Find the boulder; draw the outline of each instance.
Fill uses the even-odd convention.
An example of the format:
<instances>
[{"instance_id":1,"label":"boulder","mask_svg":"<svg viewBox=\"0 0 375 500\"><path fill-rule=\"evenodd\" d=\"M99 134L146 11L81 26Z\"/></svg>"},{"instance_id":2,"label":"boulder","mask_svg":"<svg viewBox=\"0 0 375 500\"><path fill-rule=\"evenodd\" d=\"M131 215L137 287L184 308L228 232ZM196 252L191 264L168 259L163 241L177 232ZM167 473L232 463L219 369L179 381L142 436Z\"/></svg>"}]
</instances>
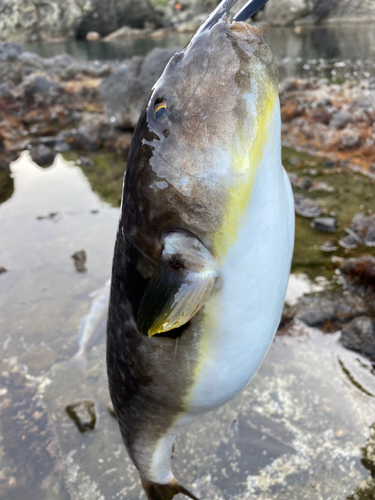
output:
<instances>
[{"instance_id":1,"label":"boulder","mask_svg":"<svg viewBox=\"0 0 375 500\"><path fill-rule=\"evenodd\" d=\"M146 22L151 23L155 26L161 26L161 17L155 10L149 0L108 0L104 3L100 0L45 0L41 2L31 2L27 0L8 0L0 3L0 40L29 41L47 40L55 38L85 38L89 32L97 32L100 36L104 36L125 25L137 28L142 28Z\"/></svg>"},{"instance_id":2,"label":"boulder","mask_svg":"<svg viewBox=\"0 0 375 500\"><path fill-rule=\"evenodd\" d=\"M340 341L343 346L347 348L363 354L375 360L375 322L373 319L366 316L359 316L351 321L350 323L343 328Z\"/></svg>"},{"instance_id":3,"label":"boulder","mask_svg":"<svg viewBox=\"0 0 375 500\"><path fill-rule=\"evenodd\" d=\"M110 77L103 80L99 88L100 97L104 107L105 112L112 124L119 128L134 128L138 120L141 111L149 94L150 90L155 82L160 76L169 60L175 51L167 49L154 48L145 58L136 56L131 59L126 67L122 68Z\"/></svg>"}]
</instances>

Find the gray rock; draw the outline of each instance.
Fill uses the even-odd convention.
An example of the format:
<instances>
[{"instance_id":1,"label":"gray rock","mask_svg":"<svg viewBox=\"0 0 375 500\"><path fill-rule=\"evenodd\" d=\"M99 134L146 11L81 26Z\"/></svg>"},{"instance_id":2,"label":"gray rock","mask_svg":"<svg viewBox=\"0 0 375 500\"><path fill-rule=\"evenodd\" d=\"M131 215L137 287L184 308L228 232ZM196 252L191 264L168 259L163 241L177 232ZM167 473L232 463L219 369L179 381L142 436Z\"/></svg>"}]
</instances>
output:
<instances>
[{"instance_id":1,"label":"gray rock","mask_svg":"<svg viewBox=\"0 0 375 500\"><path fill-rule=\"evenodd\" d=\"M361 316L356 318L343 328L340 341L343 346L347 348L361 353L371 358L375 358L375 324L374 320L366 316Z\"/></svg>"},{"instance_id":2,"label":"gray rock","mask_svg":"<svg viewBox=\"0 0 375 500\"><path fill-rule=\"evenodd\" d=\"M0 97L4 97L7 98L11 97L11 88L8 82L5 82L0 84Z\"/></svg>"},{"instance_id":3,"label":"gray rock","mask_svg":"<svg viewBox=\"0 0 375 500\"><path fill-rule=\"evenodd\" d=\"M375 293L375 257L366 255L363 256L349 259L339 267L341 272L346 278L350 284L360 287L361 291L369 292L371 294Z\"/></svg>"},{"instance_id":4,"label":"gray rock","mask_svg":"<svg viewBox=\"0 0 375 500\"><path fill-rule=\"evenodd\" d=\"M335 218L333 217L317 217L312 221L311 226L318 231L327 232L331 233L335 231L337 226L337 222Z\"/></svg>"},{"instance_id":5,"label":"gray rock","mask_svg":"<svg viewBox=\"0 0 375 500\"><path fill-rule=\"evenodd\" d=\"M30 153L31 157L35 163L36 163L40 166L49 166L53 163L55 156L55 152L49 147L43 144L38 145L31 148Z\"/></svg>"},{"instance_id":6,"label":"gray rock","mask_svg":"<svg viewBox=\"0 0 375 500\"><path fill-rule=\"evenodd\" d=\"M332 242L328 241L326 241L319 249L324 252L330 253L328 252L334 252L338 250L338 247L333 244Z\"/></svg>"},{"instance_id":7,"label":"gray rock","mask_svg":"<svg viewBox=\"0 0 375 500\"><path fill-rule=\"evenodd\" d=\"M87 259L85 250L81 250L76 252L71 256L74 262L75 268L77 272L82 273L86 273L87 269L85 265Z\"/></svg>"},{"instance_id":8,"label":"gray rock","mask_svg":"<svg viewBox=\"0 0 375 500\"><path fill-rule=\"evenodd\" d=\"M328 322L333 323L336 319L335 305L333 301L322 297L305 297L298 307L295 317L309 326L316 327L322 327Z\"/></svg>"},{"instance_id":9,"label":"gray rock","mask_svg":"<svg viewBox=\"0 0 375 500\"><path fill-rule=\"evenodd\" d=\"M83 2L75 0L60 0L40 2L30 2L26 0L9 0L0 3L0 39L5 40L31 41L46 40L53 38L85 38L88 32L96 31L102 36L109 34L122 26L127 25L137 28L143 27L146 21L158 26L161 26L161 18L155 10L149 0L108 0L104 2L97 0L87 0Z\"/></svg>"},{"instance_id":10,"label":"gray rock","mask_svg":"<svg viewBox=\"0 0 375 500\"><path fill-rule=\"evenodd\" d=\"M146 58L134 57L131 59L126 67L121 69L111 76L103 80L99 87L99 94L104 107L105 112L111 123L120 128L134 128L137 122L143 106L152 86L159 77L163 71L165 66L173 54L173 50L156 48L149 53Z\"/></svg>"},{"instance_id":11,"label":"gray rock","mask_svg":"<svg viewBox=\"0 0 375 500\"><path fill-rule=\"evenodd\" d=\"M318 217L321 213L321 208L319 204L311 199L307 198L300 194L294 194L295 212L300 215L307 218L311 218Z\"/></svg>"},{"instance_id":12,"label":"gray rock","mask_svg":"<svg viewBox=\"0 0 375 500\"><path fill-rule=\"evenodd\" d=\"M342 239L340 245L346 248L355 248L354 243L357 247L358 244L365 245L371 247L375 247L375 214L367 216L361 213L355 215L352 221L351 225L346 231L348 234L348 236ZM346 244L352 245L354 246L345 246Z\"/></svg>"},{"instance_id":13,"label":"gray rock","mask_svg":"<svg viewBox=\"0 0 375 500\"><path fill-rule=\"evenodd\" d=\"M344 129L349 123L353 123L354 119L350 113L346 112L342 112L340 111L334 115L330 123L330 126L334 128L340 129Z\"/></svg>"},{"instance_id":14,"label":"gray rock","mask_svg":"<svg viewBox=\"0 0 375 500\"><path fill-rule=\"evenodd\" d=\"M338 241L340 242L338 242L341 247L348 249L353 249L357 248L358 244L358 242L352 235L348 235L343 238Z\"/></svg>"},{"instance_id":15,"label":"gray rock","mask_svg":"<svg viewBox=\"0 0 375 500\"><path fill-rule=\"evenodd\" d=\"M341 140L340 145L341 149L351 149L356 147L360 145L361 138L360 134L356 133L348 133L343 136Z\"/></svg>"},{"instance_id":16,"label":"gray rock","mask_svg":"<svg viewBox=\"0 0 375 500\"><path fill-rule=\"evenodd\" d=\"M94 401L90 400L83 400L68 404L65 408L65 411L74 422L81 433L83 433L94 429L96 424L97 417L96 416L95 405Z\"/></svg>"},{"instance_id":17,"label":"gray rock","mask_svg":"<svg viewBox=\"0 0 375 500\"><path fill-rule=\"evenodd\" d=\"M85 156L80 156L78 159L78 164L82 167L90 167L94 166L95 163L94 162L92 159Z\"/></svg>"},{"instance_id":18,"label":"gray rock","mask_svg":"<svg viewBox=\"0 0 375 500\"><path fill-rule=\"evenodd\" d=\"M296 180L293 185L295 187L297 187L303 190L307 190L311 188L313 184L313 182L311 178L309 177L301 177Z\"/></svg>"},{"instance_id":19,"label":"gray rock","mask_svg":"<svg viewBox=\"0 0 375 500\"><path fill-rule=\"evenodd\" d=\"M335 164L334 163L332 160L328 159L325 161L324 168L327 169L333 169Z\"/></svg>"}]
</instances>

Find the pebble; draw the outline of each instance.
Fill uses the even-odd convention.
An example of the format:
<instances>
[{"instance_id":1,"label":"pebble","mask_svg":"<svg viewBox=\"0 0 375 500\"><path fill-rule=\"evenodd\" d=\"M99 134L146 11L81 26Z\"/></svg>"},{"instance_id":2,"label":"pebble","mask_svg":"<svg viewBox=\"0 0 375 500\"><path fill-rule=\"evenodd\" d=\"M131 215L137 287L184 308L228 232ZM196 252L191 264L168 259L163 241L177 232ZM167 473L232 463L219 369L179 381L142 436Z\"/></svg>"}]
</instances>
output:
<instances>
[{"instance_id":1,"label":"pebble","mask_svg":"<svg viewBox=\"0 0 375 500\"><path fill-rule=\"evenodd\" d=\"M338 247L334 245L333 244L332 242L328 241L326 241L319 249L324 252L333 252L338 250Z\"/></svg>"},{"instance_id":2,"label":"pebble","mask_svg":"<svg viewBox=\"0 0 375 500\"><path fill-rule=\"evenodd\" d=\"M359 316L351 321L350 323L343 328L340 340L341 344L347 348L361 353L375 359L375 324L374 320L366 316Z\"/></svg>"},{"instance_id":3,"label":"pebble","mask_svg":"<svg viewBox=\"0 0 375 500\"><path fill-rule=\"evenodd\" d=\"M97 418L96 416L95 405L94 401L90 400L83 400L75 402L69 404L65 407L65 411L74 422L81 433L86 432L95 428Z\"/></svg>"},{"instance_id":4,"label":"pebble","mask_svg":"<svg viewBox=\"0 0 375 500\"><path fill-rule=\"evenodd\" d=\"M85 250L81 250L76 252L71 256L73 258L76 271L80 273L84 273L88 270L87 269L85 265L87 258Z\"/></svg>"},{"instance_id":5,"label":"pebble","mask_svg":"<svg viewBox=\"0 0 375 500\"><path fill-rule=\"evenodd\" d=\"M337 222L335 218L333 217L316 217L312 222L310 226L319 231L325 232L329 232L330 233L335 231L337 226Z\"/></svg>"},{"instance_id":6,"label":"pebble","mask_svg":"<svg viewBox=\"0 0 375 500\"><path fill-rule=\"evenodd\" d=\"M300 194L294 194L295 210L296 213L304 217L309 218L319 217L322 211L320 205L315 201L305 197Z\"/></svg>"},{"instance_id":7,"label":"pebble","mask_svg":"<svg viewBox=\"0 0 375 500\"><path fill-rule=\"evenodd\" d=\"M94 162L92 159L85 156L80 156L77 163L82 167L90 167L94 166Z\"/></svg>"}]
</instances>

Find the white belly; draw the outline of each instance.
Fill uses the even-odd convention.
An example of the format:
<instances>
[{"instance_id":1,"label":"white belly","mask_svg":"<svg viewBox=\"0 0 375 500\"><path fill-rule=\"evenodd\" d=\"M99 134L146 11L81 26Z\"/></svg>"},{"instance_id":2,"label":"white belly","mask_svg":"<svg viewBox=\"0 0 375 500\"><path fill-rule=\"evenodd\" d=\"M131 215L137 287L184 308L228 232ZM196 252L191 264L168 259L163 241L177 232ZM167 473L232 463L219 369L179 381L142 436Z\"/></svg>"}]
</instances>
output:
<instances>
[{"instance_id":1,"label":"white belly","mask_svg":"<svg viewBox=\"0 0 375 500\"><path fill-rule=\"evenodd\" d=\"M211 297L202 311L204 318L201 322L200 360L195 375L195 383L185 400L188 410L181 420L181 424L226 402L243 389L257 371L274 337L281 316L289 276L294 240L294 212L293 197L289 180L279 161L275 165L275 156L280 155L271 144L264 153L262 165L258 167L250 204L235 245L229 251L221 270L223 285L222 289Z\"/></svg>"}]
</instances>

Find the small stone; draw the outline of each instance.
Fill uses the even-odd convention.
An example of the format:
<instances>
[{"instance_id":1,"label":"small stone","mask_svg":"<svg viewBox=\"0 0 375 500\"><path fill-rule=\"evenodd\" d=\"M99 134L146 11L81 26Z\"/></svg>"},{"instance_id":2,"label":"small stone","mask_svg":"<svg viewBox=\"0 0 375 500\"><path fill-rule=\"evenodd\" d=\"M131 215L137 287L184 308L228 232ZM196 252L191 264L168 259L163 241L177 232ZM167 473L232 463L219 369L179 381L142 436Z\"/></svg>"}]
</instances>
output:
<instances>
[{"instance_id":1,"label":"small stone","mask_svg":"<svg viewBox=\"0 0 375 500\"><path fill-rule=\"evenodd\" d=\"M309 169L308 172L310 176L317 176L318 174L318 170L316 169Z\"/></svg>"},{"instance_id":2,"label":"small stone","mask_svg":"<svg viewBox=\"0 0 375 500\"><path fill-rule=\"evenodd\" d=\"M0 274L2 274L8 271L7 270L5 267L4 267L0 266Z\"/></svg>"},{"instance_id":3,"label":"small stone","mask_svg":"<svg viewBox=\"0 0 375 500\"><path fill-rule=\"evenodd\" d=\"M49 147L43 144L39 144L39 145L31 148L30 153L32 159L37 165L42 166L50 166L53 162L55 158L55 152Z\"/></svg>"},{"instance_id":4,"label":"small stone","mask_svg":"<svg viewBox=\"0 0 375 500\"><path fill-rule=\"evenodd\" d=\"M85 250L81 250L74 253L71 257L73 258L76 271L82 273L86 273L87 269L85 265L87 259Z\"/></svg>"},{"instance_id":5,"label":"small stone","mask_svg":"<svg viewBox=\"0 0 375 500\"><path fill-rule=\"evenodd\" d=\"M346 434L347 436L348 431L345 429L338 429L335 433L336 437L340 438L345 436Z\"/></svg>"},{"instance_id":6,"label":"small stone","mask_svg":"<svg viewBox=\"0 0 375 500\"><path fill-rule=\"evenodd\" d=\"M328 241L326 241L319 249L324 252L333 252L338 250L338 247L334 245L333 244L332 242Z\"/></svg>"},{"instance_id":7,"label":"small stone","mask_svg":"<svg viewBox=\"0 0 375 500\"><path fill-rule=\"evenodd\" d=\"M321 213L321 209L320 205L311 199L307 198L300 194L294 194L295 210L296 213L304 217L309 218L319 217Z\"/></svg>"},{"instance_id":8,"label":"small stone","mask_svg":"<svg viewBox=\"0 0 375 500\"><path fill-rule=\"evenodd\" d=\"M340 246L346 249L353 249L357 248L358 244L357 240L351 235L348 235L343 238L338 241L340 242L338 242Z\"/></svg>"},{"instance_id":9,"label":"small stone","mask_svg":"<svg viewBox=\"0 0 375 500\"><path fill-rule=\"evenodd\" d=\"M373 77L369 79L368 84L368 88L372 90L374 90L375 88L375 77Z\"/></svg>"},{"instance_id":10,"label":"small stone","mask_svg":"<svg viewBox=\"0 0 375 500\"><path fill-rule=\"evenodd\" d=\"M303 190L308 190L313 184L313 182L311 178L309 177L301 177L303 178L298 178L293 185L295 187L297 187Z\"/></svg>"},{"instance_id":11,"label":"small stone","mask_svg":"<svg viewBox=\"0 0 375 500\"><path fill-rule=\"evenodd\" d=\"M359 316L351 321L350 323L343 328L340 340L341 344L345 347L375 359L375 321L366 316Z\"/></svg>"},{"instance_id":12,"label":"small stone","mask_svg":"<svg viewBox=\"0 0 375 500\"><path fill-rule=\"evenodd\" d=\"M337 222L335 218L333 217L316 217L312 222L310 226L319 231L325 232L329 232L330 233L335 231L337 226Z\"/></svg>"},{"instance_id":13,"label":"small stone","mask_svg":"<svg viewBox=\"0 0 375 500\"><path fill-rule=\"evenodd\" d=\"M98 40L102 37L101 36L98 32L92 31L90 32L88 32L85 38L88 41L93 41Z\"/></svg>"},{"instance_id":14,"label":"small stone","mask_svg":"<svg viewBox=\"0 0 375 500\"><path fill-rule=\"evenodd\" d=\"M288 172L287 174L290 182L292 185L293 187L296 181L297 181L298 177L295 173L292 173Z\"/></svg>"},{"instance_id":15,"label":"small stone","mask_svg":"<svg viewBox=\"0 0 375 500\"><path fill-rule=\"evenodd\" d=\"M90 167L94 166L94 161L91 159L85 156L80 156L77 163L82 167Z\"/></svg>"},{"instance_id":16,"label":"small stone","mask_svg":"<svg viewBox=\"0 0 375 500\"><path fill-rule=\"evenodd\" d=\"M94 429L96 424L96 418L95 405L94 401L90 400L82 400L69 404L65 407L65 411L74 422L78 428L79 432L83 433Z\"/></svg>"},{"instance_id":17,"label":"small stone","mask_svg":"<svg viewBox=\"0 0 375 500\"><path fill-rule=\"evenodd\" d=\"M325 324L334 322L336 320L335 307L334 302L323 297L307 297L302 300L298 307L295 317L309 326L314 327L323 327Z\"/></svg>"},{"instance_id":18,"label":"small stone","mask_svg":"<svg viewBox=\"0 0 375 500\"><path fill-rule=\"evenodd\" d=\"M334 162L332 160L328 159L325 161L324 168L327 169L333 169L334 167Z\"/></svg>"}]
</instances>

